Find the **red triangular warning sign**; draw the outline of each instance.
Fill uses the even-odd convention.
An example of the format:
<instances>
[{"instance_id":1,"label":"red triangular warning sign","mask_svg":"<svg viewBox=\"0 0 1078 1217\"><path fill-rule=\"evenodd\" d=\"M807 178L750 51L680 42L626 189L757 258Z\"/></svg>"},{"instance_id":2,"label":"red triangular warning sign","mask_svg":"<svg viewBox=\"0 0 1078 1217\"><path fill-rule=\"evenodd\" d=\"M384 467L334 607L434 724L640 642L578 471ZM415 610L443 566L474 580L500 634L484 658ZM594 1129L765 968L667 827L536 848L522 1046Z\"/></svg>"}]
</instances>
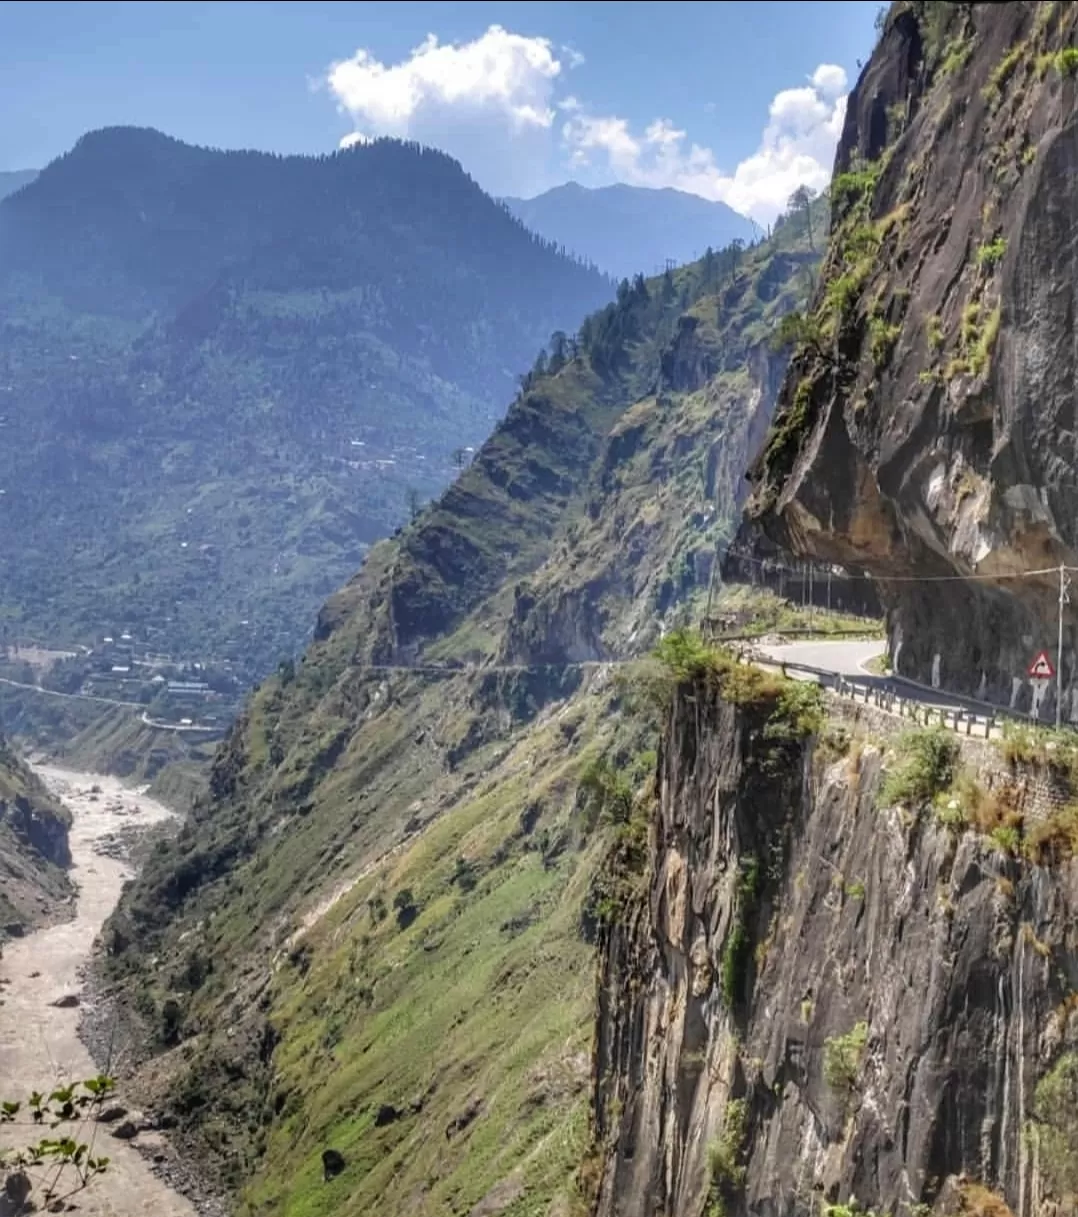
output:
<instances>
[{"instance_id":1,"label":"red triangular warning sign","mask_svg":"<svg viewBox=\"0 0 1078 1217\"><path fill-rule=\"evenodd\" d=\"M1055 669L1047 652L1042 650L1034 659L1027 670L1028 675L1035 679L1051 679L1055 674Z\"/></svg>"}]
</instances>

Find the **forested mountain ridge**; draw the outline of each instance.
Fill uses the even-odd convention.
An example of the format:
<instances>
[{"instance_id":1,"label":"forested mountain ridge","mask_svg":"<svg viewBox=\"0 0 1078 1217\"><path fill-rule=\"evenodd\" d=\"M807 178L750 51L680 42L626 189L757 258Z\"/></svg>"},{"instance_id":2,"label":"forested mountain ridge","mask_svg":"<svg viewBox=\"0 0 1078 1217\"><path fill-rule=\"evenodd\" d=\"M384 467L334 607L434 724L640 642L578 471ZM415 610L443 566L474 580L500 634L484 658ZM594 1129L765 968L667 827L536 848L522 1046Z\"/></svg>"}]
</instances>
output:
<instances>
[{"instance_id":1,"label":"forested mountain ridge","mask_svg":"<svg viewBox=\"0 0 1078 1217\"><path fill-rule=\"evenodd\" d=\"M37 175L37 170L11 170L9 171L0 171L0 200L20 189L34 179Z\"/></svg>"},{"instance_id":2,"label":"forested mountain ridge","mask_svg":"<svg viewBox=\"0 0 1078 1217\"><path fill-rule=\"evenodd\" d=\"M127 1036L154 1058L131 1084L178 1123L177 1138L237 1199L240 1214L382 1211L388 1216L567 1211L587 1133L586 1103L594 936L613 900L605 851L626 825L600 808L610 766L619 774L615 802L654 769L654 724L605 661L645 655L664 626L699 614L710 590L715 558L737 515L744 466L765 430L786 358L770 346L781 317L808 299L816 258L798 213L758 247L732 246L659 278L622 284L616 300L583 322L577 338L554 341L527 375L506 417L457 481L398 536L375 547L361 571L325 604L307 655L261 684L216 760L209 787L177 841L157 852L106 928L104 965ZM345 1165L326 1180L321 1154L331 1147ZM825 222L821 204L813 214L818 242Z\"/></svg>"},{"instance_id":3,"label":"forested mountain ridge","mask_svg":"<svg viewBox=\"0 0 1078 1217\"><path fill-rule=\"evenodd\" d=\"M320 599L358 565L365 549L448 481L464 447L479 445L514 392L515 373L556 330L569 330L614 291L611 283L528 232L442 153L385 140L318 159L194 148L148 129L116 128L90 133L22 190L0 202L0 511L14 544L0 551L0 617L13 632L79 642L122 627L162 648L192 655L234 653L256 671L295 646Z\"/></svg>"},{"instance_id":4,"label":"forested mountain ridge","mask_svg":"<svg viewBox=\"0 0 1078 1217\"><path fill-rule=\"evenodd\" d=\"M671 188L658 189L632 186L622 183L592 189L570 181L530 199L506 198L504 202L529 228L575 254L590 259L608 273L620 276L657 273L664 265L685 263L700 257L706 248L722 248L735 238L750 242L757 231L751 221L724 204Z\"/></svg>"}]
</instances>

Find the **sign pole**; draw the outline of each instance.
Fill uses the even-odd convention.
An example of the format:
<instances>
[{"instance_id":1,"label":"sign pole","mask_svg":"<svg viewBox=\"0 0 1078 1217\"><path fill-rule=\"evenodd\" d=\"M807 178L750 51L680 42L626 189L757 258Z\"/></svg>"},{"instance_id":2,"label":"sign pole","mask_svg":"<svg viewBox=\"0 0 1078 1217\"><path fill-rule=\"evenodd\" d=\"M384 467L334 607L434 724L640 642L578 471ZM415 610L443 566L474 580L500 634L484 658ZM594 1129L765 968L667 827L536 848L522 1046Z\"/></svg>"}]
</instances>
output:
<instances>
[{"instance_id":1,"label":"sign pole","mask_svg":"<svg viewBox=\"0 0 1078 1217\"><path fill-rule=\"evenodd\" d=\"M1059 567L1058 629L1057 644L1056 681L1057 686L1056 709L1056 729L1060 728L1062 724L1063 677L1063 615L1064 605L1069 601L1066 594L1068 583L1066 577L1066 567L1062 562Z\"/></svg>"}]
</instances>

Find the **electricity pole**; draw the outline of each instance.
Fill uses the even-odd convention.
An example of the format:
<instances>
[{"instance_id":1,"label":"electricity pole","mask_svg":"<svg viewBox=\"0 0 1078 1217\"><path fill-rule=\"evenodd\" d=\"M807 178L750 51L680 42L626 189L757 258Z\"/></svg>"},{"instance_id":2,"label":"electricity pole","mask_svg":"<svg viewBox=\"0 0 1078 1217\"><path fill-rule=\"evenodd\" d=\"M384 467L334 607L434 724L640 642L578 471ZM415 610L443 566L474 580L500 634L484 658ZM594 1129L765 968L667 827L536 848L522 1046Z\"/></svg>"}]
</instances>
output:
<instances>
[{"instance_id":1,"label":"electricity pole","mask_svg":"<svg viewBox=\"0 0 1078 1217\"><path fill-rule=\"evenodd\" d=\"M808 566L808 618L810 632L813 628L814 590L813 586L814 564L810 559Z\"/></svg>"},{"instance_id":2,"label":"electricity pole","mask_svg":"<svg viewBox=\"0 0 1078 1217\"><path fill-rule=\"evenodd\" d=\"M1066 592L1070 584L1066 574L1065 564L1061 563L1059 567L1058 631L1057 640L1057 653L1056 676L1057 691L1056 704L1056 729L1060 728L1062 724L1063 678L1063 620L1064 606L1070 602Z\"/></svg>"}]
</instances>

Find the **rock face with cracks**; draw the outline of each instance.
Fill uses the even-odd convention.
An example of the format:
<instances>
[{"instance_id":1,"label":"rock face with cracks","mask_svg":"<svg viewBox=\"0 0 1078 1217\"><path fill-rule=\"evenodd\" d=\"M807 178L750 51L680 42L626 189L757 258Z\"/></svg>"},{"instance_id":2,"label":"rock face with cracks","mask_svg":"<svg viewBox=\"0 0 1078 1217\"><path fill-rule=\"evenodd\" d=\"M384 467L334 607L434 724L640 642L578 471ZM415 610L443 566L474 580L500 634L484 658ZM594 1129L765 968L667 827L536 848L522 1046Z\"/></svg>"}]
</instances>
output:
<instances>
[{"instance_id":1,"label":"rock face with cracks","mask_svg":"<svg viewBox=\"0 0 1078 1217\"><path fill-rule=\"evenodd\" d=\"M1056 655L1059 563L1078 564L1075 391L1078 363L1074 324L1078 270L1078 125L1075 36L1078 13L1071 4L903 3L891 6L878 46L851 95L836 163L830 248L818 293L786 380L772 431L752 473L751 523L794 554L855 566L876 578L887 609L895 668L902 674L1050 716L1060 695L1064 721L1078 720L1078 616L1065 614L1063 670L1047 689L1026 678L1027 667L1040 648Z\"/></svg>"},{"instance_id":2,"label":"rock face with cracks","mask_svg":"<svg viewBox=\"0 0 1078 1217\"><path fill-rule=\"evenodd\" d=\"M1020 862L973 832L955 833L926 812L879 806L883 745L867 743L838 758L817 744L774 738L767 719L753 707L732 708L700 682L681 686L669 715L660 764L660 804L653 827L647 889L615 924L603 943L594 1069L597 1217L679 1217L688 1214L806 1217L839 1205L880 1214L951 1212L987 1199L986 1213L1046 1214L1072 1190L1078 1132L1074 1111L1078 1034L1073 985L1078 974L1072 931L1078 889L1073 861L1053 869Z\"/></svg>"}]
</instances>

